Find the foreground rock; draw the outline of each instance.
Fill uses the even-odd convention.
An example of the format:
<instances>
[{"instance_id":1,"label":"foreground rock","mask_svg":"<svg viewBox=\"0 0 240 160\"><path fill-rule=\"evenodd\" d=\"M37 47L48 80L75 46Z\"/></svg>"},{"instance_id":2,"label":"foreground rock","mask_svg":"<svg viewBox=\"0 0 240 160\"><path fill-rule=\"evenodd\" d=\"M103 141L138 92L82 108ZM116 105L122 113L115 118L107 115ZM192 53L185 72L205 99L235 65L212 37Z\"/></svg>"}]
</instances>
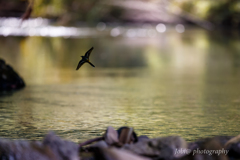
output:
<instances>
[{"instance_id":1,"label":"foreground rock","mask_svg":"<svg viewBox=\"0 0 240 160\"><path fill-rule=\"evenodd\" d=\"M186 150L187 148L187 143L185 140L178 136L170 136L168 137L164 137L153 139L148 139L140 141L134 144L129 145L125 145L123 148L127 150L129 150L137 154L149 157L153 157L159 159L171 159L181 157L184 155L180 153L177 153L176 155L175 151L178 150L182 149Z\"/></svg>"},{"instance_id":2,"label":"foreground rock","mask_svg":"<svg viewBox=\"0 0 240 160\"><path fill-rule=\"evenodd\" d=\"M94 156L95 160L151 160L150 158L144 157L133 153L127 150L122 150L114 148L99 148L98 150L94 152Z\"/></svg>"},{"instance_id":3,"label":"foreground rock","mask_svg":"<svg viewBox=\"0 0 240 160\"><path fill-rule=\"evenodd\" d=\"M237 136L232 138L224 144L224 147L229 150L228 156L232 158L236 158L236 159L240 157L240 135Z\"/></svg>"},{"instance_id":4,"label":"foreground rock","mask_svg":"<svg viewBox=\"0 0 240 160\"><path fill-rule=\"evenodd\" d=\"M228 154L229 152L230 151L225 149L222 142L226 140L225 137L220 137L220 136L218 137L208 138L200 140L202 142L197 142L195 143L199 143L195 146L196 148L191 149L189 154L185 155L185 156L180 158L179 160L227 160L229 159Z\"/></svg>"},{"instance_id":5,"label":"foreground rock","mask_svg":"<svg viewBox=\"0 0 240 160\"><path fill-rule=\"evenodd\" d=\"M87 146L80 145L81 150L80 155L83 160L137 160L178 160L235 160L240 159L240 135L235 137L229 136L219 136L208 138L200 139L195 142L188 143L182 138L178 136L159 137L159 138L150 139L146 136L142 135L138 137L132 128L127 127L123 127L119 128L116 133L113 127L108 127L103 137L87 141L92 143L81 143ZM85 156L87 152L89 156Z\"/></svg>"},{"instance_id":6,"label":"foreground rock","mask_svg":"<svg viewBox=\"0 0 240 160\"><path fill-rule=\"evenodd\" d=\"M17 90L22 88L25 87L25 84L22 78L15 72L11 66L7 65L3 59L0 59L0 92L3 92Z\"/></svg>"},{"instance_id":7,"label":"foreground rock","mask_svg":"<svg viewBox=\"0 0 240 160\"><path fill-rule=\"evenodd\" d=\"M3 160L79 160L78 151L78 147L75 143L68 141L63 140L58 137L52 133L48 133L42 142L36 141L31 142L22 140L18 140L14 141L4 139L0 139L0 159Z\"/></svg>"},{"instance_id":8,"label":"foreground rock","mask_svg":"<svg viewBox=\"0 0 240 160\"><path fill-rule=\"evenodd\" d=\"M146 136L138 136L131 127L122 127L116 130L112 127L108 127L102 137L99 137L89 140L78 145L72 142L61 139L52 133L47 134L43 140L44 141L27 141L19 140L13 141L4 139L0 139L0 160L81 160L154 160L236 160L240 159L240 135L235 137L229 136L218 136L210 138L206 138L200 139L194 142L188 143L182 138L178 136L159 137L159 138L150 139Z\"/></svg>"}]
</instances>

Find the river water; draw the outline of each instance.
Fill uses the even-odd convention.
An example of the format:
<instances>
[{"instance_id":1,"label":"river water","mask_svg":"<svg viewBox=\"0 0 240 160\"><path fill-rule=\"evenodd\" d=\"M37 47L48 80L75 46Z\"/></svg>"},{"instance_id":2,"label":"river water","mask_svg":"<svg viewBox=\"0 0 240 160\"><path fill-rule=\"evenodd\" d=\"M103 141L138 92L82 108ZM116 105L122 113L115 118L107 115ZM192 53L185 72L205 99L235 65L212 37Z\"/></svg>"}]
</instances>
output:
<instances>
[{"instance_id":1,"label":"river water","mask_svg":"<svg viewBox=\"0 0 240 160\"><path fill-rule=\"evenodd\" d=\"M51 130L63 138L79 142L102 135L108 125L117 128L123 126L130 126L134 128L138 135L146 135L152 138L171 135L179 135L189 141L202 137L207 137L217 135L238 135L240 131L239 125L240 121L240 41L239 36L232 36L228 34L214 31L210 32L200 29L190 29L181 34L174 30L163 33L155 33L145 37L136 37L133 28L127 36L119 36L113 32L113 36L102 34L80 37L43 37L39 36L21 37L0 37L0 56L22 76L27 84L25 88L10 95L0 97L0 137L15 139L41 140L46 133ZM75 70L81 55L93 46L94 48L90 60L96 67L85 64L77 71Z\"/></svg>"}]
</instances>

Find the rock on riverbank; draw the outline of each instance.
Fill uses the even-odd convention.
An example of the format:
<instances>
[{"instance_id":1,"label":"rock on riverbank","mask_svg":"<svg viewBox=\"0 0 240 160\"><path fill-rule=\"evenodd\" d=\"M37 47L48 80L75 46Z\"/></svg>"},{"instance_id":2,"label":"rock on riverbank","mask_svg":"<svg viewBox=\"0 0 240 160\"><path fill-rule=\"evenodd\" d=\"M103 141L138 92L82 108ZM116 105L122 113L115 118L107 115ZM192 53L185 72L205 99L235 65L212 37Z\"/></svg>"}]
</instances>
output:
<instances>
[{"instance_id":1,"label":"rock on riverbank","mask_svg":"<svg viewBox=\"0 0 240 160\"><path fill-rule=\"evenodd\" d=\"M6 92L20 89L26 86L23 80L14 70L10 65L6 64L4 60L2 59L0 59L0 92Z\"/></svg>"}]
</instances>

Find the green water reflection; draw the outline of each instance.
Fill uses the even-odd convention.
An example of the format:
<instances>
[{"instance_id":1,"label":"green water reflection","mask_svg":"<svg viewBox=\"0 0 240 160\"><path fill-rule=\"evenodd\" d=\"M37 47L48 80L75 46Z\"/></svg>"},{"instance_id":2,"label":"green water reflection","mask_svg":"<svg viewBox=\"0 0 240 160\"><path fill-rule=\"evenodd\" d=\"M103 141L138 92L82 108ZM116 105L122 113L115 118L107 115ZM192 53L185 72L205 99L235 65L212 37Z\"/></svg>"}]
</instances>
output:
<instances>
[{"instance_id":1,"label":"green water reflection","mask_svg":"<svg viewBox=\"0 0 240 160\"><path fill-rule=\"evenodd\" d=\"M240 105L240 38L218 34L210 34L202 30L190 30L181 35L175 32L168 32L152 38L127 38L121 37L115 38L109 37L83 38L57 38L29 37L25 38L13 37L0 37L0 55L17 70L26 81L27 87L23 90L17 92L10 96L0 97L0 137L14 138L41 139L48 130L52 130L62 137L78 142L103 134L106 127L110 125L116 128L127 125L134 127L139 135L143 134L152 137L171 135L179 135L190 141L202 137L217 135L236 135L240 133L239 125ZM85 63L79 71L75 70L81 55L93 46L95 47L90 58L96 69Z\"/></svg>"}]
</instances>

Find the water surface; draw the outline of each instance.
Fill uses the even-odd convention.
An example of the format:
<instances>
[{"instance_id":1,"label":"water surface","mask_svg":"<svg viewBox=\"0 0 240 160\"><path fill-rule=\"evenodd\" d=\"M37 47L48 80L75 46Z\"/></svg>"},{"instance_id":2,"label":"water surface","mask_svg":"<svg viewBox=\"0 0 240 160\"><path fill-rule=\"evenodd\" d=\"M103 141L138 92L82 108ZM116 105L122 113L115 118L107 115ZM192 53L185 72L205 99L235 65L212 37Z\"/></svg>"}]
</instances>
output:
<instances>
[{"instance_id":1,"label":"water surface","mask_svg":"<svg viewBox=\"0 0 240 160\"><path fill-rule=\"evenodd\" d=\"M145 37L130 37L120 36L114 37L103 35L88 38L36 37L0 37L0 57L6 60L24 79L27 85L25 89L19 91L9 96L0 96L0 137L7 137L13 139L23 138L33 140L40 140L50 129L62 137L77 142L83 141L103 134L107 126L112 126L116 128L123 126L132 126L139 135L146 135L150 137L155 137L173 135L179 135L189 141L202 137L218 135L238 135L240 131L239 125L240 105L240 38L213 32L212 33L199 29L190 29L181 34L173 30L167 32ZM97 68L93 68L87 64L83 65L78 71L75 70L81 55L94 45L94 49L90 59Z\"/></svg>"}]
</instances>

